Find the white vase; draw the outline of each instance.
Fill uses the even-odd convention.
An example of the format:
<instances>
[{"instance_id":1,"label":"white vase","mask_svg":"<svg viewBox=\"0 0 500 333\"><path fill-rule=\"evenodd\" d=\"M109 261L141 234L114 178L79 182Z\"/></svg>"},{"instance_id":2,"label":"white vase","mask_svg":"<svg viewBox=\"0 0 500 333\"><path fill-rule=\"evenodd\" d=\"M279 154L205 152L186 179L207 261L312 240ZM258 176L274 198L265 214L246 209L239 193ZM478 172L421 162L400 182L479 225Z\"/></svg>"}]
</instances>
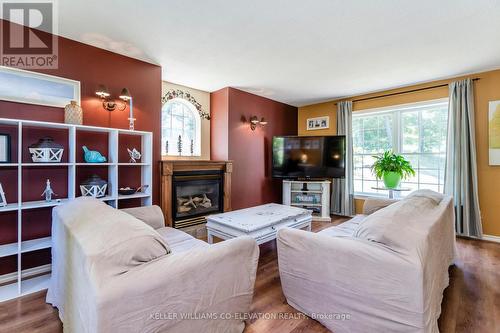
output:
<instances>
[{"instance_id":1,"label":"white vase","mask_svg":"<svg viewBox=\"0 0 500 333\"><path fill-rule=\"evenodd\" d=\"M83 111L81 107L75 102L77 101L71 101L70 104L66 105L64 111L64 119L65 123L70 124L82 125L83 123Z\"/></svg>"}]
</instances>

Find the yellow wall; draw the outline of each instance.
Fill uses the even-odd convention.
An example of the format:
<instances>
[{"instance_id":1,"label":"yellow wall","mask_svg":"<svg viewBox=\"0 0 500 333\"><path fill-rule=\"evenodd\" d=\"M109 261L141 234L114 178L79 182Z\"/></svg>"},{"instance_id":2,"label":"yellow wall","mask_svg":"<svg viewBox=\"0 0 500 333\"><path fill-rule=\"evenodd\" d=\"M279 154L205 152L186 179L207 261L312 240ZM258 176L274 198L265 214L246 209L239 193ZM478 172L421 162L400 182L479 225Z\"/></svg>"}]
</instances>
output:
<instances>
[{"instance_id":1,"label":"yellow wall","mask_svg":"<svg viewBox=\"0 0 500 333\"><path fill-rule=\"evenodd\" d=\"M336 135L336 108L332 107L332 102L327 102L325 103L316 104L299 108L298 117L298 135L305 136L311 136ZM307 131L307 119L310 118L320 117L323 116L329 116L329 129L311 130Z\"/></svg>"},{"instance_id":2,"label":"yellow wall","mask_svg":"<svg viewBox=\"0 0 500 333\"><path fill-rule=\"evenodd\" d=\"M496 70L467 76L473 78L481 78L474 82L475 92L475 124L480 207L484 233L488 235L500 236L500 209L498 188L500 190L500 166L489 166L488 155L488 101L500 100L500 70ZM442 98L448 96L448 87L443 87L424 91L373 99L367 101L353 102L353 112L362 110ZM312 117L335 114L336 106L334 101L298 108L298 131L299 135L309 135L309 131L305 131L305 119ZM349 98L356 99L381 95L396 92L400 92L449 82L463 77L460 77L448 80L442 80L424 84ZM356 200L356 209L358 213L362 206L362 200ZM335 120L330 119L330 127L335 128ZM323 133L322 135L333 133Z\"/></svg>"},{"instance_id":3,"label":"yellow wall","mask_svg":"<svg viewBox=\"0 0 500 333\"><path fill-rule=\"evenodd\" d=\"M166 156L162 151L162 160L189 160L193 159L198 160L210 160L210 121L205 119L201 119L201 156L190 157L182 156ZM180 85L165 81L162 81L162 96L168 91L174 89L179 89L185 92L189 92L202 106L202 110L210 113L210 93L192 88Z\"/></svg>"}]
</instances>

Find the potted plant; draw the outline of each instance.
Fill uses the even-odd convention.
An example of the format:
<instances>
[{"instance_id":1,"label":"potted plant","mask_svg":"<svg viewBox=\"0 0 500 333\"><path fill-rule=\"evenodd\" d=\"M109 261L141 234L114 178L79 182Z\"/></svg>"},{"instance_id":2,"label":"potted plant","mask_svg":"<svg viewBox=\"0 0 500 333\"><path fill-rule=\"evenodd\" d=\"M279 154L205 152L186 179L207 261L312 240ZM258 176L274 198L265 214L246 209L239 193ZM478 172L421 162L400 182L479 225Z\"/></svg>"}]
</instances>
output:
<instances>
[{"instance_id":1,"label":"potted plant","mask_svg":"<svg viewBox=\"0 0 500 333\"><path fill-rule=\"evenodd\" d=\"M415 172L411 165L409 161L407 160L401 155L396 154L392 151L388 150L381 154L374 157L376 161L371 168L374 173L378 179L383 179L385 187L389 189L393 189L398 187L401 179L406 179L410 177L415 175Z\"/></svg>"}]
</instances>

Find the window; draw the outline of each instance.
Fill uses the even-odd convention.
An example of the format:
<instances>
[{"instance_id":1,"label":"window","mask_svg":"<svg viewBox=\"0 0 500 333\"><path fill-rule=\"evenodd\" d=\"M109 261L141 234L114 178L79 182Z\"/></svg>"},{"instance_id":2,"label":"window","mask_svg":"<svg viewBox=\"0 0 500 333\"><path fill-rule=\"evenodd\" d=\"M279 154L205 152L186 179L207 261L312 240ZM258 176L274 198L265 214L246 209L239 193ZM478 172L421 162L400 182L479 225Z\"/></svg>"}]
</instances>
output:
<instances>
[{"instance_id":1,"label":"window","mask_svg":"<svg viewBox=\"0 0 500 333\"><path fill-rule=\"evenodd\" d=\"M401 186L413 189L429 189L439 192L443 192L445 162L446 156L446 143L448 108L448 103L447 99L398 106L377 110L354 112L352 122L353 130L354 190L355 194L370 195L384 194L385 191L373 188L383 187L383 182L375 177L371 171L371 166L374 161L372 156L380 153L391 148L394 152L401 154L410 161L416 172L414 177L402 181ZM402 196L406 192L401 192Z\"/></svg>"},{"instance_id":2,"label":"window","mask_svg":"<svg viewBox=\"0 0 500 333\"><path fill-rule=\"evenodd\" d=\"M162 110L162 155L170 155L179 156L178 147L179 135L181 138L182 151L181 156L201 156L201 150L200 146L201 131L200 116L194 105L184 99L178 98L174 98L164 104Z\"/></svg>"}]
</instances>

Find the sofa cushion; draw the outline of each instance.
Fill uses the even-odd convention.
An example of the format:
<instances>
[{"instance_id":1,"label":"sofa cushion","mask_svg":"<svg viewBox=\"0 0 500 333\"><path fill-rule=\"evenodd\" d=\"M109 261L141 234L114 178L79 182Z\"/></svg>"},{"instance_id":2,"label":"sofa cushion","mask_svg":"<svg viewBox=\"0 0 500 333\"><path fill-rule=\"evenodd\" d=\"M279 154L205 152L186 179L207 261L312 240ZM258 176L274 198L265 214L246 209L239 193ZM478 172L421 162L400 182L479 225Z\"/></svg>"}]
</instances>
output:
<instances>
[{"instance_id":1,"label":"sofa cushion","mask_svg":"<svg viewBox=\"0 0 500 333\"><path fill-rule=\"evenodd\" d=\"M164 215L160 207L156 205L146 206L130 208L122 209L121 210L129 214L142 221L150 226L155 230L160 228L165 227Z\"/></svg>"},{"instance_id":2,"label":"sofa cushion","mask_svg":"<svg viewBox=\"0 0 500 333\"><path fill-rule=\"evenodd\" d=\"M113 275L125 273L134 267L168 254L170 250L164 239L150 226L128 214L113 208L99 200L83 196L56 208L54 212L65 225L73 241L77 243L88 262L89 269L105 271L109 275Z\"/></svg>"},{"instance_id":3,"label":"sofa cushion","mask_svg":"<svg viewBox=\"0 0 500 333\"><path fill-rule=\"evenodd\" d=\"M398 202L398 200L396 199L380 198L368 198L364 200L363 209L363 214L365 215L369 215L374 213L375 212L392 204Z\"/></svg>"},{"instance_id":4,"label":"sofa cushion","mask_svg":"<svg viewBox=\"0 0 500 333\"><path fill-rule=\"evenodd\" d=\"M197 239L190 235L180 230L174 228L168 227L164 227L156 230L163 238L169 245L172 253L178 253L190 250L197 247L209 247L209 244L201 240Z\"/></svg>"},{"instance_id":5,"label":"sofa cushion","mask_svg":"<svg viewBox=\"0 0 500 333\"><path fill-rule=\"evenodd\" d=\"M430 190L426 189L421 189L423 190L419 190L411 192L405 199L408 199L414 197L421 197L429 199L433 201L437 205L439 205L442 200L443 200L444 196L443 194Z\"/></svg>"},{"instance_id":6,"label":"sofa cushion","mask_svg":"<svg viewBox=\"0 0 500 333\"><path fill-rule=\"evenodd\" d=\"M418 250L418 243L422 242L425 238L430 222L436 219L434 215L438 213L435 194L430 197L425 195L425 193L409 196L402 200L376 212L368 216L359 226L355 233L355 237L383 244L395 251L407 253Z\"/></svg>"},{"instance_id":7,"label":"sofa cushion","mask_svg":"<svg viewBox=\"0 0 500 333\"><path fill-rule=\"evenodd\" d=\"M318 234L321 234L333 237L353 237L357 230L359 226L364 220L366 217L366 215L359 214L351 219L336 226L329 227L318 232Z\"/></svg>"}]
</instances>

